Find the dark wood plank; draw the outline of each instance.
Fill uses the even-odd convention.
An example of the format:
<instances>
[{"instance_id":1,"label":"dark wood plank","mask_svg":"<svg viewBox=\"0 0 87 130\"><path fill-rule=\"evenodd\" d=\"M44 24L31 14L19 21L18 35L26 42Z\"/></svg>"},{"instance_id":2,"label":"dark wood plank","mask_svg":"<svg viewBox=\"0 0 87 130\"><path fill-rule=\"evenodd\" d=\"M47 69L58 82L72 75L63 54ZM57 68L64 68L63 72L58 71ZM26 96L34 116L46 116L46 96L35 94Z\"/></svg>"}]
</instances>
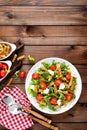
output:
<instances>
[{"instance_id":1,"label":"dark wood plank","mask_svg":"<svg viewBox=\"0 0 87 130\"><path fill-rule=\"evenodd\" d=\"M70 130L74 130L72 129L76 130L79 130L80 127L80 130L86 130L87 128L87 123L57 123L59 124L54 123L55 126L58 126L59 130L66 130L64 129ZM41 130L47 130L49 129L39 124L35 123L35 125L27 130L38 130L39 127L40 129ZM0 130L7 130L7 129L1 126L0 125Z\"/></svg>"},{"instance_id":2,"label":"dark wood plank","mask_svg":"<svg viewBox=\"0 0 87 130\"><path fill-rule=\"evenodd\" d=\"M25 54L26 58L29 54L35 57L36 61L36 62L44 58L51 57L60 57L69 61L74 64L87 64L87 46L41 46L37 45L39 46L25 46L24 50L21 52L20 51L20 55ZM28 63L27 57L26 59L25 57L24 63Z\"/></svg>"},{"instance_id":3,"label":"dark wood plank","mask_svg":"<svg viewBox=\"0 0 87 130\"><path fill-rule=\"evenodd\" d=\"M10 37L8 36L12 37L16 37L14 36L19 37L87 37L87 26L0 26L0 36L3 37L3 36L6 37Z\"/></svg>"},{"instance_id":4,"label":"dark wood plank","mask_svg":"<svg viewBox=\"0 0 87 130\"><path fill-rule=\"evenodd\" d=\"M21 36L17 37L4 37L0 36L0 39L4 41L8 41L9 42L14 43L20 39L22 41L27 45L32 45L30 46L34 45L32 46L36 45L34 46L42 45L40 46L44 45L43 46L47 45L45 46L49 45L47 46L53 45L51 46L56 45L62 45L60 46L65 45L71 45L71 49L72 48L77 45L84 45L82 46L87 45L87 37L67 37L69 36L65 37L66 36L62 37L48 37L44 36L38 37L25 37Z\"/></svg>"},{"instance_id":5,"label":"dark wood plank","mask_svg":"<svg viewBox=\"0 0 87 130\"><path fill-rule=\"evenodd\" d=\"M86 130L87 124L83 123L71 123L73 124L65 123L59 123L57 124L58 125L54 124L59 127L59 130L66 130L64 129L70 130L74 130L72 129L77 130L79 130L80 127L80 130L83 130L83 124L84 126L84 130ZM48 128L46 128L38 124L37 124L31 128L29 129L32 130L36 130L39 126L40 128L40 130L45 130L43 129L48 130Z\"/></svg>"},{"instance_id":6,"label":"dark wood plank","mask_svg":"<svg viewBox=\"0 0 87 130\"><path fill-rule=\"evenodd\" d=\"M25 1L21 0L10 0L12 1L4 0L0 0L0 5L39 5L37 6L42 5L56 5L54 6L59 5L86 5L87 3L87 1L85 0L81 1L83 0L77 0L79 1L71 0L73 1L69 0L28 0L30 1L24 0Z\"/></svg>"},{"instance_id":7,"label":"dark wood plank","mask_svg":"<svg viewBox=\"0 0 87 130\"><path fill-rule=\"evenodd\" d=\"M52 6L45 6L47 7L43 6L39 7L35 6L30 7L24 6L23 7L19 6L1 6L0 9L0 25L87 25L87 7L85 6L60 6L62 7L56 6L58 7Z\"/></svg>"},{"instance_id":8,"label":"dark wood plank","mask_svg":"<svg viewBox=\"0 0 87 130\"><path fill-rule=\"evenodd\" d=\"M80 130L86 130L87 126L87 123L59 123L57 124L53 124L57 126L58 126L59 130L79 130L80 127ZM36 129L40 128L40 130L48 130L48 128L44 127L39 124L36 124L31 128L28 130L38 130Z\"/></svg>"},{"instance_id":9,"label":"dark wood plank","mask_svg":"<svg viewBox=\"0 0 87 130\"><path fill-rule=\"evenodd\" d=\"M30 26L28 27L27 27L26 31L28 36L43 36L50 37L48 36L55 37L53 36L61 37L59 36L73 37L73 36L76 37L82 36L81 37L87 36L87 27L86 29L87 26Z\"/></svg>"}]
</instances>

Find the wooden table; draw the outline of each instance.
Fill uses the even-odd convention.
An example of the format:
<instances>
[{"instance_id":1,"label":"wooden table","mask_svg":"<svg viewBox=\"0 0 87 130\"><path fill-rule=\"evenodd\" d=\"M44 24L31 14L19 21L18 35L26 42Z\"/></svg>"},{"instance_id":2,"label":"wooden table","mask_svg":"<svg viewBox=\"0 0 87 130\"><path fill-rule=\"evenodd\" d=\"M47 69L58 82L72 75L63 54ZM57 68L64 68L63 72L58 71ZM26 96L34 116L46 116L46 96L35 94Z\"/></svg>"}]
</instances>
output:
<instances>
[{"instance_id":1,"label":"wooden table","mask_svg":"<svg viewBox=\"0 0 87 130\"><path fill-rule=\"evenodd\" d=\"M54 125L59 127L59 130L87 130L87 0L77 0L79 1L73 0L41 0L43 1L37 0L28 0L30 1L24 0L25 1L17 0L11 0L13 1L7 0L0 0L0 39L6 41L14 43L18 40L21 39L21 41L23 41L25 46L23 51L21 51L20 55L23 54L27 56L23 62L23 66L22 69L26 71L26 74L28 71L32 66L28 60L27 57L29 54L35 57L36 61L36 62L44 58L51 57L60 57L65 59L71 62L79 71L81 75L82 79L83 87L81 96L78 102L72 109L68 111L63 114L57 115L52 115L42 114L53 120ZM14 79L13 82L10 88L16 85L23 91L25 92L25 80L26 79L22 80L18 78L17 81L13 75ZM35 123L35 125L29 130L48 130L48 128L46 128L37 123ZM0 125L0 130L5 130L7 129L1 126ZM2 88L1 86L0 91Z\"/></svg>"}]
</instances>

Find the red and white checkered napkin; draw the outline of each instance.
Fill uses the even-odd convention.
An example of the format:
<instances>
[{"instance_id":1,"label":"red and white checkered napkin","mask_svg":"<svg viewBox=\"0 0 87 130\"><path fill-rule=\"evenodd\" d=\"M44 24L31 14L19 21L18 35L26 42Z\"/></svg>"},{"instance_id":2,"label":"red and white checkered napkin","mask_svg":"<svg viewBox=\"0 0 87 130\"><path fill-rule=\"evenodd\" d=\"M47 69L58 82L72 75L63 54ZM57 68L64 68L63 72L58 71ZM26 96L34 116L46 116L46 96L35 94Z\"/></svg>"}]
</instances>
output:
<instances>
[{"instance_id":1,"label":"red and white checkered napkin","mask_svg":"<svg viewBox=\"0 0 87 130\"><path fill-rule=\"evenodd\" d=\"M10 130L24 130L29 128L34 125L31 119L22 114L20 114L14 115L10 113L9 112L6 105L0 101L0 119L0 124ZM1 90L0 95L0 100L1 100L2 97L6 94L11 94L14 98L16 102L26 106L30 108L30 103L26 96L20 89L15 86L12 90L7 87L3 88L3 90Z\"/></svg>"}]
</instances>

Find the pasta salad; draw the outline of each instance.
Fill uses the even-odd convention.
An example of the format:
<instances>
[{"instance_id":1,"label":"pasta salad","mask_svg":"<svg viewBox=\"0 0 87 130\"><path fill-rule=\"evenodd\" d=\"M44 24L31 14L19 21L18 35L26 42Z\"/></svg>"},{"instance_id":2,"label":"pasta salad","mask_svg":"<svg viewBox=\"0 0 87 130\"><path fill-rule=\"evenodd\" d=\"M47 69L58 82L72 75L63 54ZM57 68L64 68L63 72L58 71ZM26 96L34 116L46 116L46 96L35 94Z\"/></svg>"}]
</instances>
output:
<instances>
[{"instance_id":1,"label":"pasta salad","mask_svg":"<svg viewBox=\"0 0 87 130\"><path fill-rule=\"evenodd\" d=\"M56 110L62 106L65 106L75 98L75 91L74 93L76 86L76 78L73 74L69 67L63 62L64 63L56 62L54 59L51 64L46 62L42 62L40 67L33 73L32 72L31 82L29 83L28 90L27 90L29 94L30 94L34 97L41 108L44 109L45 107L49 107L48 108L55 111Z\"/></svg>"}]
</instances>

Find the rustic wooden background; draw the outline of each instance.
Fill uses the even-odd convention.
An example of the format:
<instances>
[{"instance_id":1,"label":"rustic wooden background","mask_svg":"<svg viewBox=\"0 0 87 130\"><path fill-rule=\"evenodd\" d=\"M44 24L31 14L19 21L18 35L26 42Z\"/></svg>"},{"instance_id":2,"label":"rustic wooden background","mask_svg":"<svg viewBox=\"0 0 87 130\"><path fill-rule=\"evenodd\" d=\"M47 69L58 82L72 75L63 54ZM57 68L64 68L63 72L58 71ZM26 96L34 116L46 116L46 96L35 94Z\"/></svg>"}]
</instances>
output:
<instances>
[{"instance_id":1,"label":"rustic wooden background","mask_svg":"<svg viewBox=\"0 0 87 130\"><path fill-rule=\"evenodd\" d=\"M22 54L19 55L24 54L27 56L29 54L35 57L37 63L38 60L48 57L60 57L70 61L70 62L74 64L79 71L81 75L82 79L83 87L81 96L77 104L72 109L67 112L63 114L57 115L56 117L51 115L45 115L48 117L52 119L53 120L53 124L59 127L59 130L87 130L87 0L33 0L0 0L0 39L6 41L14 43L18 40L20 39L25 43L24 50L20 53ZM25 80L17 79L17 81L13 75L14 79L13 82L11 86L17 85L19 88L25 92L24 84ZM22 69L28 72L28 71L32 66L29 62L27 58L23 61L23 65ZM48 128L46 128L37 123L35 123L35 125L29 130L48 130ZM0 126L0 130L6 130L4 127ZM2 88L1 86L0 91Z\"/></svg>"}]
</instances>

